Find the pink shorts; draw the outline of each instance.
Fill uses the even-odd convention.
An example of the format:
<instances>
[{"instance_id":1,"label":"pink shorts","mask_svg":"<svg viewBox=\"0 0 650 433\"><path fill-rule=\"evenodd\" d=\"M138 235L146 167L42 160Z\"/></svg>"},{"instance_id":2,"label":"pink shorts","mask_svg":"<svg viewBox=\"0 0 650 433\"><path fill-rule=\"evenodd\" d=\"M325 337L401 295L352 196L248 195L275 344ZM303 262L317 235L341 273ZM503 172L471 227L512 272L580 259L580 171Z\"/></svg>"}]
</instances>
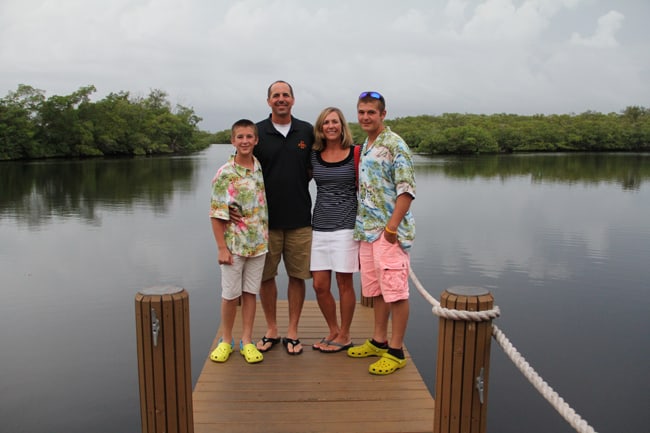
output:
<instances>
[{"instance_id":1,"label":"pink shorts","mask_svg":"<svg viewBox=\"0 0 650 433\"><path fill-rule=\"evenodd\" d=\"M410 298L408 281L410 264L409 254L401 248L398 242L392 244L385 240L383 234L377 240L372 243L361 241L359 250L361 283L363 296L368 297L383 296L385 302L389 303Z\"/></svg>"}]
</instances>

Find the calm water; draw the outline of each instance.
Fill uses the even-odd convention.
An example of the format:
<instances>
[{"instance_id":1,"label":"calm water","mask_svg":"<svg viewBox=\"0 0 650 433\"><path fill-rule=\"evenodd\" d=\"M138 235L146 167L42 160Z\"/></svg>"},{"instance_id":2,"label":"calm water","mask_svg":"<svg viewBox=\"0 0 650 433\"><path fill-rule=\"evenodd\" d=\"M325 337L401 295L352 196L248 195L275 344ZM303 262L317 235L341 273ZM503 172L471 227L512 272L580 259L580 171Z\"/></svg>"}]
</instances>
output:
<instances>
[{"instance_id":1,"label":"calm water","mask_svg":"<svg viewBox=\"0 0 650 433\"><path fill-rule=\"evenodd\" d=\"M210 179L232 147L217 146L192 157L97 161L54 161L0 164L0 399L0 433L140 432L134 310L134 295L142 288L164 283L182 286L190 292L193 374L196 381L218 324L218 272L207 213ZM551 386L599 432L648 432L650 399L650 295L650 155L557 155L455 158L417 158L418 197L413 203L418 229L412 260L415 272L436 298L447 287L458 285L484 286L491 291L503 314L496 323ZM528 383L493 341L490 380L488 432L570 432L574 431ZM437 322L429 307L414 290L407 344L430 389L434 390Z\"/></svg>"}]
</instances>

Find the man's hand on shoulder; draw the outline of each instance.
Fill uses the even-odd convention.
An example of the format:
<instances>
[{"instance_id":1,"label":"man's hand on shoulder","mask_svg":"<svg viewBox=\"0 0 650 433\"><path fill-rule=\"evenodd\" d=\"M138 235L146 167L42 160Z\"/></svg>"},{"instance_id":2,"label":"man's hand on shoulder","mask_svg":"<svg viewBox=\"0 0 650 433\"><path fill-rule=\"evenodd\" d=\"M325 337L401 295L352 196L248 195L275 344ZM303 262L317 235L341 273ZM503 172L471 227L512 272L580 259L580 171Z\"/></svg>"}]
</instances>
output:
<instances>
[{"instance_id":1,"label":"man's hand on shoulder","mask_svg":"<svg viewBox=\"0 0 650 433\"><path fill-rule=\"evenodd\" d=\"M229 221L233 223L238 223L241 221L242 217L241 208L238 206L234 205L230 205L229 208Z\"/></svg>"}]
</instances>

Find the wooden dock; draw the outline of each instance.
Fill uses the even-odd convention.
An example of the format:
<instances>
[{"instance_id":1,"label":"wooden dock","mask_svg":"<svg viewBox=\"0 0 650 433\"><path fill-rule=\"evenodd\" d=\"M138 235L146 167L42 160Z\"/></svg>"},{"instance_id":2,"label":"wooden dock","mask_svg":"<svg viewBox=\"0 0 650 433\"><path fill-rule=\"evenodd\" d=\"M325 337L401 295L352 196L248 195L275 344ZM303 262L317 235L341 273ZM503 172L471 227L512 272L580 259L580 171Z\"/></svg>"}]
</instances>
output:
<instances>
[{"instance_id":1,"label":"wooden dock","mask_svg":"<svg viewBox=\"0 0 650 433\"><path fill-rule=\"evenodd\" d=\"M368 373L368 366L378 358L353 359L344 353L326 354L312 350L311 345L327 334L327 328L316 302L307 300L304 305L299 330L305 353L297 356L289 356L280 344L264 354L264 361L258 364L248 365L239 353L238 346L225 364L210 362L208 355L217 344L218 333L210 349L206 354L206 361L193 392L194 433L323 433L328 432L351 433L390 433L405 432L420 433L433 431L434 401L409 354L407 366L388 376L376 376ZM361 344L373 334L373 309L357 304L352 329L352 339L355 344ZM260 339L266 329L261 307L258 303L253 339ZM285 331L288 319L287 301L278 301L278 321L281 333ZM238 311L234 335L241 334L241 315Z\"/></svg>"}]
</instances>

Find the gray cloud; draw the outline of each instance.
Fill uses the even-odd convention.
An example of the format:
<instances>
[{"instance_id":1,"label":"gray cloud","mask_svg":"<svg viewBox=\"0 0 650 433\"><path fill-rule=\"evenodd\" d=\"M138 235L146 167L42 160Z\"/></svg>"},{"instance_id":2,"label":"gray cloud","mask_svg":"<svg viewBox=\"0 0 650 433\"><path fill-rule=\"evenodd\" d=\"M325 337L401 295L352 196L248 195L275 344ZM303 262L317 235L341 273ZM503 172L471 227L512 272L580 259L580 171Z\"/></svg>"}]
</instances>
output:
<instances>
[{"instance_id":1,"label":"gray cloud","mask_svg":"<svg viewBox=\"0 0 650 433\"><path fill-rule=\"evenodd\" d=\"M93 97L100 99L110 92L129 91L135 95L147 95L150 89L166 90L172 102L192 107L204 119L200 127L213 131L227 128L235 118L259 119L269 114L264 92L272 80L283 79L291 82L296 92L295 115L313 122L321 108L331 105L340 106L350 120L355 121L355 97L361 90L380 90L387 97L389 117L450 112L473 113L563 113L587 111L617 112L629 105L647 105L650 98L650 58L647 54L650 33L642 18L650 15L650 3L643 1L568 0L406 1L307 2L296 0L189 1L153 0L69 0L57 2L42 0L4 0L0 6L0 94L4 95L22 83L45 90L47 95L68 94L91 83L99 90Z\"/></svg>"}]
</instances>

